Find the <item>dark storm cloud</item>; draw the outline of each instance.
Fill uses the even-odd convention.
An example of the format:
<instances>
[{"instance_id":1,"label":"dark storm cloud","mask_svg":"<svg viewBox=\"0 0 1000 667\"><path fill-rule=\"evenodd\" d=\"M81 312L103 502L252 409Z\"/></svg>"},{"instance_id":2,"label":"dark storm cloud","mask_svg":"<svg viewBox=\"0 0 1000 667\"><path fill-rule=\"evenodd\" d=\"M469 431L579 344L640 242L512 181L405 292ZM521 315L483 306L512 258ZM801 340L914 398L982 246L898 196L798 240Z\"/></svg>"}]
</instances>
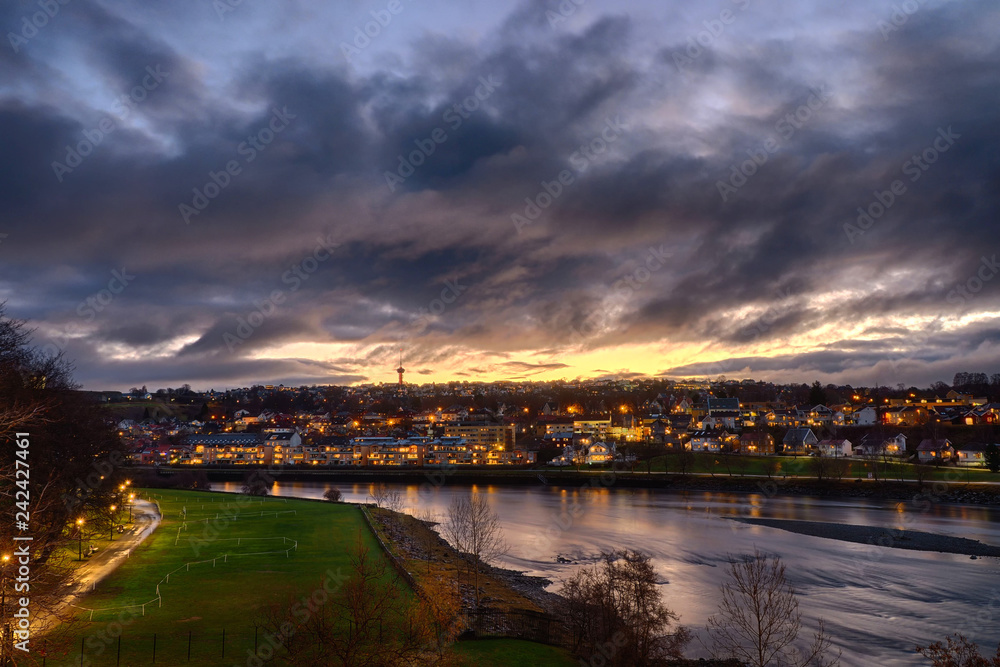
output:
<instances>
[{"instance_id":1,"label":"dark storm cloud","mask_svg":"<svg viewBox=\"0 0 1000 667\"><path fill-rule=\"evenodd\" d=\"M323 377L352 381L387 374L402 347L417 375L458 367L524 376L573 369L573 353L628 344L665 343L715 350L723 364L684 364L670 372L817 372L843 378L889 361L921 378L938 375L950 361L996 363L993 315L1000 297L1000 278L974 282L1000 233L1000 155L998 9L986 1L923 7L884 39L870 10L851 8L833 21L817 17L809 3L749 11L681 72L673 57L702 26L695 9L633 2L614 11L584 5L567 22L549 23L555 2L512 5L500 21L445 33L415 5L350 65L324 31L347 20L338 9L295 3L281 31L267 25L268 9L244 5L224 22L197 3L182 3L181 15L150 8L122 8L79 0L18 53L3 52L0 94L0 208L0 291L13 315L32 317L44 336L71 329L66 348L85 384L227 383ZM158 65L169 74L61 183L52 168L110 113L111 105ZM77 306L106 287L112 271L126 267L137 279L91 320ZM340 345L328 361L250 358L296 342ZM285 298L244 341L227 347L224 338L277 291ZM898 178L907 188L866 230L845 230ZM392 190L385 179L437 130L447 136ZM904 170L942 135L958 136L914 181ZM778 147L724 198L719 190L771 138ZM186 224L179 211L214 182L220 191ZM512 221L542 194L552 201L520 232ZM249 159L251 141L265 136L277 111L288 124ZM826 95L805 121L788 122L820 89ZM816 331L855 326L834 343L811 341ZM758 353L755 347L796 343L802 354ZM672 252L655 270L645 264L649 247ZM19 23L21 10L6 6L0 16L8 27ZM554 361L536 364L514 358L539 353ZM573 183L552 190L564 170ZM916 316L927 330L914 332L908 319ZM325 255L318 238L338 245ZM795 19L794 30L769 25ZM234 160L240 173L220 176Z\"/></svg>"}]
</instances>

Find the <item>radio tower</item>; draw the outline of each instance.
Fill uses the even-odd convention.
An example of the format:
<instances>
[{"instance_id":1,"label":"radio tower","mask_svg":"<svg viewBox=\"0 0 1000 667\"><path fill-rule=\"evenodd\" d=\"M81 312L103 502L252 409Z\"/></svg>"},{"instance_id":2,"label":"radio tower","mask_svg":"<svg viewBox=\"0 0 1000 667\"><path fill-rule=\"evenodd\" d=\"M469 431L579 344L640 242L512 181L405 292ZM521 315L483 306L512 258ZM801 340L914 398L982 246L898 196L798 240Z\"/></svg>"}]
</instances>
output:
<instances>
[{"instance_id":1,"label":"radio tower","mask_svg":"<svg viewBox=\"0 0 1000 667\"><path fill-rule=\"evenodd\" d=\"M401 351L400 349L399 363L399 367L395 370L398 374L398 385L401 391L404 387L404 381L403 377L405 370L402 365L401 356Z\"/></svg>"}]
</instances>

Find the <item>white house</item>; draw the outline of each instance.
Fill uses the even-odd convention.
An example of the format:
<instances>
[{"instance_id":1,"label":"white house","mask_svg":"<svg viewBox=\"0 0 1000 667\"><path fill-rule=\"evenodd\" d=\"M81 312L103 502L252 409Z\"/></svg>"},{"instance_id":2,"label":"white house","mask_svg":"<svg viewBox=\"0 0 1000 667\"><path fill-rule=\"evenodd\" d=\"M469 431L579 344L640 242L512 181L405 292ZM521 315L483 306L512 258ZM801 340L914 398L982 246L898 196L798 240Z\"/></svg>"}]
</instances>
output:
<instances>
[{"instance_id":1,"label":"white house","mask_svg":"<svg viewBox=\"0 0 1000 667\"><path fill-rule=\"evenodd\" d=\"M585 460L586 464L603 464L610 463L614 460L615 448L613 444L598 442L590 445L587 449Z\"/></svg>"},{"instance_id":2,"label":"white house","mask_svg":"<svg viewBox=\"0 0 1000 667\"><path fill-rule=\"evenodd\" d=\"M703 430L698 430L691 433L690 447L691 451L720 452L724 442L730 437L729 433L725 431Z\"/></svg>"},{"instance_id":3,"label":"white house","mask_svg":"<svg viewBox=\"0 0 1000 667\"><path fill-rule=\"evenodd\" d=\"M958 459L957 464L961 466L974 467L985 467L985 453L986 443L968 443L964 445L956 446L955 448Z\"/></svg>"},{"instance_id":4,"label":"white house","mask_svg":"<svg viewBox=\"0 0 1000 667\"><path fill-rule=\"evenodd\" d=\"M828 424L833 421L834 411L825 405L817 405L812 407L809 413L809 422L813 425L819 425Z\"/></svg>"},{"instance_id":5,"label":"white house","mask_svg":"<svg viewBox=\"0 0 1000 667\"><path fill-rule=\"evenodd\" d=\"M950 461L953 456L955 451L948 439L926 439L921 441L917 448L918 461L921 463L929 463L946 462Z\"/></svg>"},{"instance_id":6,"label":"white house","mask_svg":"<svg viewBox=\"0 0 1000 667\"><path fill-rule=\"evenodd\" d=\"M899 432L898 434L885 440L883 444L884 450L886 454L894 456L903 456L906 452L906 436Z\"/></svg>"},{"instance_id":7,"label":"white house","mask_svg":"<svg viewBox=\"0 0 1000 667\"><path fill-rule=\"evenodd\" d=\"M547 465L558 467L563 467L573 465L576 463L579 455L576 449L571 445L567 445L564 449L562 454L549 461Z\"/></svg>"},{"instance_id":8,"label":"white house","mask_svg":"<svg viewBox=\"0 0 1000 667\"><path fill-rule=\"evenodd\" d=\"M868 406L854 412L852 416L852 420L855 425L862 426L870 426L878 423L878 417L877 410L872 406Z\"/></svg>"},{"instance_id":9,"label":"white house","mask_svg":"<svg viewBox=\"0 0 1000 667\"><path fill-rule=\"evenodd\" d=\"M807 454L811 452L813 447L818 443L818 439L810 428L802 427L790 429L786 434L783 440L783 452L787 454Z\"/></svg>"},{"instance_id":10,"label":"white house","mask_svg":"<svg viewBox=\"0 0 1000 667\"><path fill-rule=\"evenodd\" d=\"M848 457L852 455L852 444L849 440L843 439L825 439L815 444L815 449L820 455L828 457Z\"/></svg>"}]
</instances>

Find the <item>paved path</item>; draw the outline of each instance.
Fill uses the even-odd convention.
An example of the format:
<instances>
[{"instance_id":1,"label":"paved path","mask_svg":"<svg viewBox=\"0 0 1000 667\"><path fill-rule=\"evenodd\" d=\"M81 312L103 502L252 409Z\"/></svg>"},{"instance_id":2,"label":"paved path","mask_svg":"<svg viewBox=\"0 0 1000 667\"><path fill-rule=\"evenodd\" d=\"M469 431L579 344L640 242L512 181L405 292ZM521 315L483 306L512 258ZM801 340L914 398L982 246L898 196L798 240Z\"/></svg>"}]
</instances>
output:
<instances>
[{"instance_id":1,"label":"paved path","mask_svg":"<svg viewBox=\"0 0 1000 667\"><path fill-rule=\"evenodd\" d=\"M82 598L92 591L95 586L117 569L133 550L147 538L158 526L161 518L154 503L136 498L133 507L133 525L122 534L117 534L112 542L104 544L99 550L76 569L71 580L65 584L65 592L58 606L48 614L39 614L32 630L33 637L40 637L54 625L60 621L57 617L70 612L69 605L74 604L81 605ZM83 548L86 552L87 542L85 538Z\"/></svg>"}]
</instances>

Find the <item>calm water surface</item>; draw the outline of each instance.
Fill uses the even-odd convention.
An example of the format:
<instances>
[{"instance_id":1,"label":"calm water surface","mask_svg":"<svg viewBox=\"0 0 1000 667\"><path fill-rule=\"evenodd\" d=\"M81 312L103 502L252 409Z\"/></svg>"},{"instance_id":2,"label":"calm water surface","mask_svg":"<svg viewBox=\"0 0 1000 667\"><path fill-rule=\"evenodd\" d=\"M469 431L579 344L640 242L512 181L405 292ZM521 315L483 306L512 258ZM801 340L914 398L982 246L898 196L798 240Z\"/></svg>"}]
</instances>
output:
<instances>
[{"instance_id":1,"label":"calm water surface","mask_svg":"<svg viewBox=\"0 0 1000 667\"><path fill-rule=\"evenodd\" d=\"M697 635L716 608L728 555L760 550L778 555L786 562L789 579L798 592L805 626L812 627L816 618L824 618L827 630L843 653L845 665L928 665L912 649L961 630L991 652L1000 640L1000 566L994 559L970 560L968 556L929 553L847 543L735 522L725 517L746 516L832 522L913 529L971 538L1000 546L1000 511L979 507L804 498L774 498L706 492L682 494L643 490L534 487L396 485L404 499L404 512L429 513L441 521L454 497L472 492L484 494L503 522L510 552L503 565L554 580L554 589L583 563L592 563L602 550L628 547L650 554L661 577L664 600ZM336 485L350 503L368 500L368 484L284 483L275 483L273 495L320 499L326 489ZM694 657L707 655L696 640L687 652ZM239 483L215 484L217 490L239 491ZM560 556L574 563L559 563Z\"/></svg>"}]
</instances>

